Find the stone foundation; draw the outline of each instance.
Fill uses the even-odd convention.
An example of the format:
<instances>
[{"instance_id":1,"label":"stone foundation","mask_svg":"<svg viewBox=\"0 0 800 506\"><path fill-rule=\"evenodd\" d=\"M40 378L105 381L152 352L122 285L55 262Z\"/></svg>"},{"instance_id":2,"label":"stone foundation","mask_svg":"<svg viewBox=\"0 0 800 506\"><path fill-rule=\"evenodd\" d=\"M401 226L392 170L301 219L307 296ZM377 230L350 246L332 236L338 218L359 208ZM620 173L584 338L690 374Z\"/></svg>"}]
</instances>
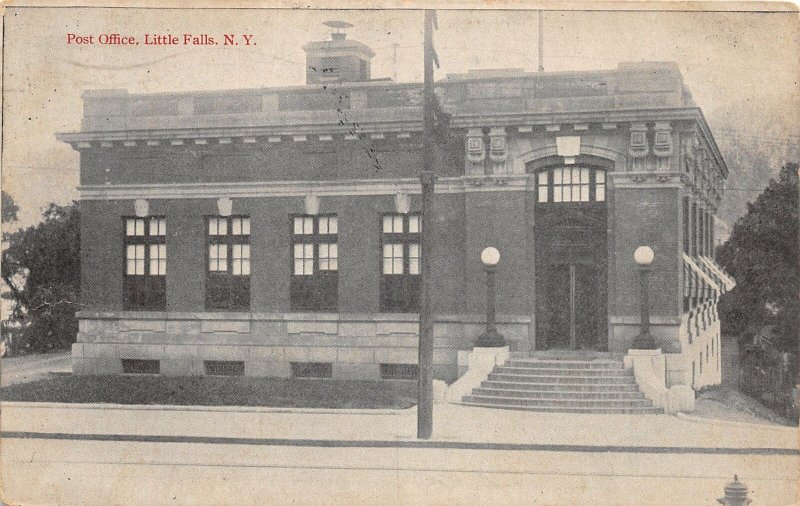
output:
<instances>
[{"instance_id":1,"label":"stone foundation","mask_svg":"<svg viewBox=\"0 0 800 506\"><path fill-rule=\"evenodd\" d=\"M122 374L122 359L158 360L161 375L205 375L205 361L229 361L244 362L244 375L288 377L292 374L291 362L332 364L332 377L346 379L381 379L380 364L417 364L418 318L415 314L328 314L306 313L268 314L244 313L188 313L132 312L97 313L80 312L78 342L73 345L73 371L77 374ZM436 378L451 382L458 377L458 350L472 350L473 342L486 327L482 317L470 315L438 315L434 330L434 370ZM498 329L511 342L512 349L524 349L528 341L529 317L499 316Z\"/></svg>"}]
</instances>

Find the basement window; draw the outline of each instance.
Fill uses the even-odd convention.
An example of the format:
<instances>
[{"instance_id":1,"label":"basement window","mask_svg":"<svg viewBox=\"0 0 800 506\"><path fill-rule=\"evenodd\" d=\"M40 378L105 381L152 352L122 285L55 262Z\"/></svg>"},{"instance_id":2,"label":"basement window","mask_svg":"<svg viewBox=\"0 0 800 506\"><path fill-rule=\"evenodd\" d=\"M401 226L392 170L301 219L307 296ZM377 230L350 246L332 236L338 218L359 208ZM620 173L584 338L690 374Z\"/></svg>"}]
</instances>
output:
<instances>
[{"instance_id":1,"label":"basement window","mask_svg":"<svg viewBox=\"0 0 800 506\"><path fill-rule=\"evenodd\" d=\"M418 364L407 364L387 363L385 364L380 364L380 375L381 379L390 380L416 380L418 377Z\"/></svg>"},{"instance_id":2,"label":"basement window","mask_svg":"<svg viewBox=\"0 0 800 506\"><path fill-rule=\"evenodd\" d=\"M291 362L291 373L293 378L332 378L332 363L310 362Z\"/></svg>"},{"instance_id":3,"label":"basement window","mask_svg":"<svg viewBox=\"0 0 800 506\"><path fill-rule=\"evenodd\" d=\"M219 376L244 376L244 361L204 361L206 375Z\"/></svg>"},{"instance_id":4,"label":"basement window","mask_svg":"<svg viewBox=\"0 0 800 506\"><path fill-rule=\"evenodd\" d=\"M123 359L121 359L122 363L123 373L132 374L160 374L160 360Z\"/></svg>"}]
</instances>

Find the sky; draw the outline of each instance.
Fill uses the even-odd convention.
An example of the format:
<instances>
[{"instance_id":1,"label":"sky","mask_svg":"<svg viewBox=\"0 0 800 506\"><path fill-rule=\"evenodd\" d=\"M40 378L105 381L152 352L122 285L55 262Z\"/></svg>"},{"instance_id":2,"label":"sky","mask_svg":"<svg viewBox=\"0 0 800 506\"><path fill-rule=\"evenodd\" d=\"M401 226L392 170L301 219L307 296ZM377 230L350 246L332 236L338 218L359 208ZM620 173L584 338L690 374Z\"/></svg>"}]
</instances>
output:
<instances>
[{"instance_id":1,"label":"sky","mask_svg":"<svg viewBox=\"0 0 800 506\"><path fill-rule=\"evenodd\" d=\"M14 197L21 209L20 225L36 223L48 202L67 203L77 197L79 154L55 138L55 132L79 131L82 113L81 92L86 89L119 88L138 93L250 88L304 84L304 43L330 37L323 21L337 19L352 23L347 36L375 49L372 77L391 77L401 82L422 80L422 12L407 10L352 10L226 9L6 8L4 16L2 187ZM798 94L800 33L797 13L639 11L635 12L545 11L544 16L544 66L546 71L608 69L623 61L677 61L696 103L702 108L723 151L749 141L792 147L797 154L800 99ZM441 65L435 77L479 68L537 68L538 19L536 11L440 10L435 42ZM145 34L207 34L220 39L224 33L253 34L254 46L126 46L66 44L69 33L82 36L118 33L143 39ZM742 200L732 207L740 211L750 193L732 190L725 198Z\"/></svg>"}]
</instances>

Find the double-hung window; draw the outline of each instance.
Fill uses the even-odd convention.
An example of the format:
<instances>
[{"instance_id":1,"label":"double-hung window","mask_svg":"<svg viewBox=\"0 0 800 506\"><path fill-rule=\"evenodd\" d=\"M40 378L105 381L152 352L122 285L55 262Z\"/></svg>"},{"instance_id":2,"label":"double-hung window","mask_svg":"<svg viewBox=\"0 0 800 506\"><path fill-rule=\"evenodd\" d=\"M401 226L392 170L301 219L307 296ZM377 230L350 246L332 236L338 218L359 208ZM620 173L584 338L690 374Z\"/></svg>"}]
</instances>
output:
<instances>
[{"instance_id":1,"label":"double-hung window","mask_svg":"<svg viewBox=\"0 0 800 506\"><path fill-rule=\"evenodd\" d=\"M125 233L124 237L125 259L123 290L123 309L128 310L166 310L166 221L164 217L152 216L154 217L123 217Z\"/></svg>"},{"instance_id":2,"label":"double-hung window","mask_svg":"<svg viewBox=\"0 0 800 506\"><path fill-rule=\"evenodd\" d=\"M250 218L246 216L222 217L213 216L207 218L207 265L205 291L206 309L235 310L246 310L250 308L250 272L251 258L250 235Z\"/></svg>"},{"instance_id":3,"label":"double-hung window","mask_svg":"<svg viewBox=\"0 0 800 506\"><path fill-rule=\"evenodd\" d=\"M421 222L419 214L386 214L381 217L381 231L382 271L380 291L380 310L390 312L419 312L420 296L420 242Z\"/></svg>"},{"instance_id":4,"label":"double-hung window","mask_svg":"<svg viewBox=\"0 0 800 506\"><path fill-rule=\"evenodd\" d=\"M293 310L321 311L336 311L338 303L338 224L337 215L290 215L291 231L291 246L290 307Z\"/></svg>"}]
</instances>

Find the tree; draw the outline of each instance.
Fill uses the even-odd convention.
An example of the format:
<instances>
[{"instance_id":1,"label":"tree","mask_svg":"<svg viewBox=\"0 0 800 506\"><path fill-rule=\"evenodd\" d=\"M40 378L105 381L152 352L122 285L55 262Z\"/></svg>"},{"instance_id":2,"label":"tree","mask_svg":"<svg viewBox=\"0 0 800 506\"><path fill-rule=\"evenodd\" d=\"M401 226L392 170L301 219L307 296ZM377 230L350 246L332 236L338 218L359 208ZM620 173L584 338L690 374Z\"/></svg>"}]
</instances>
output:
<instances>
[{"instance_id":1,"label":"tree","mask_svg":"<svg viewBox=\"0 0 800 506\"><path fill-rule=\"evenodd\" d=\"M10 223L16 221L19 209L11 195L2 190L2 208L0 214L2 217L2 223Z\"/></svg>"},{"instance_id":2,"label":"tree","mask_svg":"<svg viewBox=\"0 0 800 506\"><path fill-rule=\"evenodd\" d=\"M1 277L9 287L14 305L11 318L24 323L23 342L30 351L46 351L50 349L62 348L75 341L77 333L77 321L75 315L78 305L80 278L79 251L79 212L77 201L68 206L50 205L43 214L43 221L37 225L9 234L6 239L8 246L2 253Z\"/></svg>"},{"instance_id":3,"label":"tree","mask_svg":"<svg viewBox=\"0 0 800 506\"><path fill-rule=\"evenodd\" d=\"M718 255L719 262L736 278L737 286L722 297L720 309L724 331L740 336L747 335L749 331L773 325L774 345L779 351L795 354L799 348L798 325L800 321L800 274L797 269L800 264L800 243L798 233L798 163L790 163L783 167L777 180L771 180L766 188L748 208L748 213L738 220L728 241L719 248Z\"/></svg>"}]
</instances>

